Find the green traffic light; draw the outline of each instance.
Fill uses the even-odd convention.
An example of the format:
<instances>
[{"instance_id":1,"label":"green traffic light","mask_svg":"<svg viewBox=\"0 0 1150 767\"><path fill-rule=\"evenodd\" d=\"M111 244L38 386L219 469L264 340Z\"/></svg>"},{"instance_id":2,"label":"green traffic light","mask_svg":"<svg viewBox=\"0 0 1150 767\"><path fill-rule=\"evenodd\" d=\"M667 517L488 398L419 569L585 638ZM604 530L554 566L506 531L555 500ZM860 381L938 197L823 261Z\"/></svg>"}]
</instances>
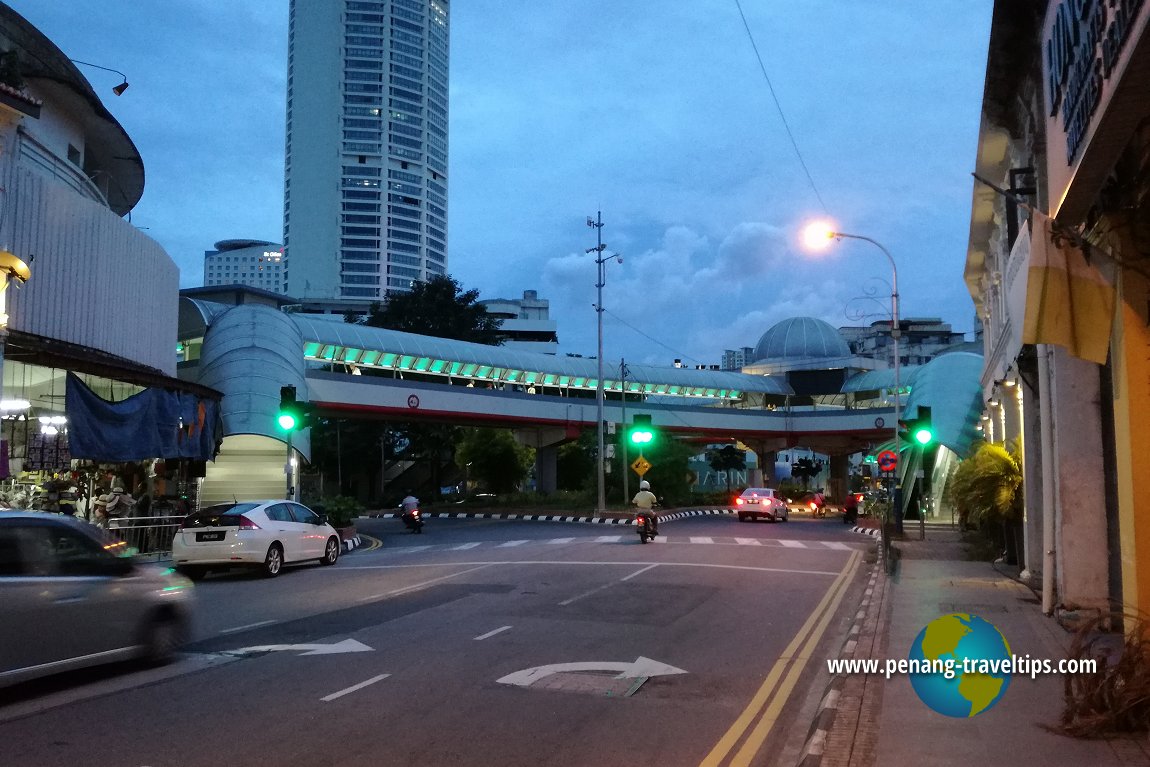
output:
<instances>
[{"instance_id":1,"label":"green traffic light","mask_svg":"<svg viewBox=\"0 0 1150 767\"><path fill-rule=\"evenodd\" d=\"M295 429L297 425L297 420L294 414L287 412L280 412L277 417L277 421L280 427L286 431L291 431Z\"/></svg>"},{"instance_id":2,"label":"green traffic light","mask_svg":"<svg viewBox=\"0 0 1150 767\"><path fill-rule=\"evenodd\" d=\"M915 441L922 445L928 445L933 439L933 433L929 428L923 427L916 430L913 435Z\"/></svg>"},{"instance_id":3,"label":"green traffic light","mask_svg":"<svg viewBox=\"0 0 1150 767\"><path fill-rule=\"evenodd\" d=\"M633 430L630 434L630 439L633 444L643 444L652 443L654 435L651 431L641 430Z\"/></svg>"}]
</instances>

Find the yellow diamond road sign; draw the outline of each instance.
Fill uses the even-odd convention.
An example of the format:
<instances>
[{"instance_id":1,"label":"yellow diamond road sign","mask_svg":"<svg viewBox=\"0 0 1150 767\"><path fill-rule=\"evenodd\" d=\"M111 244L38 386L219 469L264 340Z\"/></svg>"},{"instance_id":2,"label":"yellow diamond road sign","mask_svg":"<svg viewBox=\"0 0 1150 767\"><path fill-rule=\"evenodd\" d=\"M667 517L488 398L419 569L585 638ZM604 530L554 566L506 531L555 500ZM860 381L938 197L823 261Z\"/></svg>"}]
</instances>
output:
<instances>
[{"instance_id":1,"label":"yellow diamond road sign","mask_svg":"<svg viewBox=\"0 0 1150 767\"><path fill-rule=\"evenodd\" d=\"M641 477L651 468L651 464L643 457L641 456L631 463L631 468Z\"/></svg>"}]
</instances>

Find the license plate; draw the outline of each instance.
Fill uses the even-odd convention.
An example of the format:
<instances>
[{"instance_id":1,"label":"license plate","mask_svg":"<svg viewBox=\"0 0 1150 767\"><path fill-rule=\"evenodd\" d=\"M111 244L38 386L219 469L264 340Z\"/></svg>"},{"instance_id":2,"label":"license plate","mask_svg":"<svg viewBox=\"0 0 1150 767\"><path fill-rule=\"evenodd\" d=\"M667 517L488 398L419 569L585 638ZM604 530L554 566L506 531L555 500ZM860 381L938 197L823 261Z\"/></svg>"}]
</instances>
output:
<instances>
[{"instance_id":1,"label":"license plate","mask_svg":"<svg viewBox=\"0 0 1150 767\"><path fill-rule=\"evenodd\" d=\"M213 532L200 532L196 534L196 538L197 542L203 542L220 541L224 540L225 535L225 531L217 531Z\"/></svg>"}]
</instances>

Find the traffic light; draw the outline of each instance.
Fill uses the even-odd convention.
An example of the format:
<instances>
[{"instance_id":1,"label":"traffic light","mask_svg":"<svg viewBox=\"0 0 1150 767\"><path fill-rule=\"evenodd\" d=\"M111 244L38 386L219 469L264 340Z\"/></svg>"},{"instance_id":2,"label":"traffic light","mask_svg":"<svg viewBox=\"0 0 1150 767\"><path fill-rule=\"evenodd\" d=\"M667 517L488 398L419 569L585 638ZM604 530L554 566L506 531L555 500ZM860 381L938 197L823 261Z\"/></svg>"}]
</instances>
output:
<instances>
[{"instance_id":1,"label":"traffic light","mask_svg":"<svg viewBox=\"0 0 1150 767\"><path fill-rule=\"evenodd\" d=\"M902 422L901 427L902 437L913 444L925 447L930 445L934 440L934 433L932 423L930 407L920 405L917 409L917 416L914 420Z\"/></svg>"},{"instance_id":2,"label":"traffic light","mask_svg":"<svg viewBox=\"0 0 1150 767\"><path fill-rule=\"evenodd\" d=\"M644 414L636 414L633 419L633 423L628 434L631 443L640 446L646 445L652 443L655 437L655 433L651 425L651 416Z\"/></svg>"},{"instance_id":3,"label":"traffic light","mask_svg":"<svg viewBox=\"0 0 1150 767\"><path fill-rule=\"evenodd\" d=\"M281 429L289 432L309 428L312 424L314 406L310 403L296 400L296 386L290 385L281 387L279 409L277 415L277 422Z\"/></svg>"}]
</instances>

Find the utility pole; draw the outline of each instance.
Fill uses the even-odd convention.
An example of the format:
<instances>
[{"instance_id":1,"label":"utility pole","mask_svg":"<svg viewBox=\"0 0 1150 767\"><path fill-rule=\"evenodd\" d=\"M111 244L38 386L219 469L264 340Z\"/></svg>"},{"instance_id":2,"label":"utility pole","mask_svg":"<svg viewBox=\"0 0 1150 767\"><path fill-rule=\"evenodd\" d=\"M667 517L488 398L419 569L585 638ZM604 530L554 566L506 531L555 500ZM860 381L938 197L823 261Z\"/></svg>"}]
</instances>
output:
<instances>
[{"instance_id":1,"label":"utility pole","mask_svg":"<svg viewBox=\"0 0 1150 767\"><path fill-rule=\"evenodd\" d=\"M621 470L623 486L623 499L624 509L629 503L629 488L628 441L625 436L627 427L626 407L627 387L627 368L625 364L625 360L621 357L620 366L620 379L622 383L621 395L622 401L621 430L617 440L621 456Z\"/></svg>"}]
</instances>

